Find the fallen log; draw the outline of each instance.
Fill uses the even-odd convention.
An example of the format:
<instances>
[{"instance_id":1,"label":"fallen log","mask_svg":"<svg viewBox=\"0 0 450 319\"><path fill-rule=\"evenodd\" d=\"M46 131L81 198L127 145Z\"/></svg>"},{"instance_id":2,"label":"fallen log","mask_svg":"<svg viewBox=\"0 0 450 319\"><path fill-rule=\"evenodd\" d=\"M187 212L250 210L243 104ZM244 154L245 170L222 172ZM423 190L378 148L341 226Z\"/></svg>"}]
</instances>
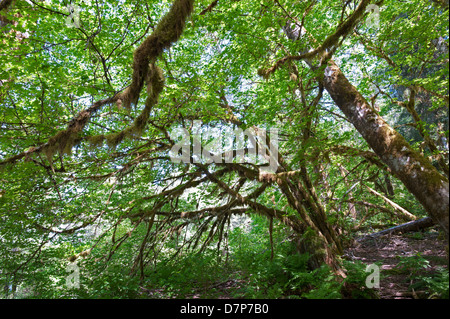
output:
<instances>
[{"instance_id":1,"label":"fallen log","mask_svg":"<svg viewBox=\"0 0 450 319\"><path fill-rule=\"evenodd\" d=\"M384 235L418 231L432 226L436 224L430 217L426 217L421 219L409 222L396 226L371 234L361 237L356 241L361 241L365 239L379 237Z\"/></svg>"}]
</instances>

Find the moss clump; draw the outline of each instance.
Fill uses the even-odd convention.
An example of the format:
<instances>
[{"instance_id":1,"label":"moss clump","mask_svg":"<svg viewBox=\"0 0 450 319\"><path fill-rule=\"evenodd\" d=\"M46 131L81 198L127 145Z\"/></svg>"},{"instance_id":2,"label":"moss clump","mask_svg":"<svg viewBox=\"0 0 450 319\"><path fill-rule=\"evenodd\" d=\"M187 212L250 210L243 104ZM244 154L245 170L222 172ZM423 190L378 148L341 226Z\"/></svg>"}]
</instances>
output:
<instances>
[{"instance_id":1,"label":"moss clump","mask_svg":"<svg viewBox=\"0 0 450 319\"><path fill-rule=\"evenodd\" d=\"M106 142L109 148L116 148L117 145L125 138L125 134L124 131L119 131L121 132L105 135Z\"/></svg>"},{"instance_id":2,"label":"moss clump","mask_svg":"<svg viewBox=\"0 0 450 319\"><path fill-rule=\"evenodd\" d=\"M263 68L259 68L257 71L257 74L262 77L262 78L266 80L269 79L270 75L270 73L267 69Z\"/></svg>"}]
</instances>

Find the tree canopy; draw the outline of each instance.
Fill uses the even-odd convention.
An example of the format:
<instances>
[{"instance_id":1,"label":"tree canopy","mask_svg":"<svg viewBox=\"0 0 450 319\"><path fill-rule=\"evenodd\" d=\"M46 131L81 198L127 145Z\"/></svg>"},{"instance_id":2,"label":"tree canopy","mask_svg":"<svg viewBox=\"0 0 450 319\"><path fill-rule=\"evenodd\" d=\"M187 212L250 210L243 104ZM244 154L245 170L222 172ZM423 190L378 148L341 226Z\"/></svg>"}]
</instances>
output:
<instances>
[{"instance_id":1,"label":"tree canopy","mask_svg":"<svg viewBox=\"0 0 450 319\"><path fill-rule=\"evenodd\" d=\"M304 260L292 260L312 270L327 266L336 278L347 278L350 265L341 262L347 248L358 236L426 217L448 237L448 85L448 1L413 0L409 1L327 0L287 1L133 0L110 1L2 0L0 4L0 280L8 296L12 286L34 287L42 296L59 297L56 287L64 281L66 264L76 262L92 272L84 282L85 296L102 294L91 290L96 278L106 270L124 274L141 283L152 279L154 268L193 253L237 256L237 237L263 244L273 260L287 242L293 243ZM249 220L253 233L242 230ZM288 249L284 253L290 261L294 253ZM188 151L184 161L173 159ZM132 293L122 288L120 298Z\"/></svg>"}]
</instances>

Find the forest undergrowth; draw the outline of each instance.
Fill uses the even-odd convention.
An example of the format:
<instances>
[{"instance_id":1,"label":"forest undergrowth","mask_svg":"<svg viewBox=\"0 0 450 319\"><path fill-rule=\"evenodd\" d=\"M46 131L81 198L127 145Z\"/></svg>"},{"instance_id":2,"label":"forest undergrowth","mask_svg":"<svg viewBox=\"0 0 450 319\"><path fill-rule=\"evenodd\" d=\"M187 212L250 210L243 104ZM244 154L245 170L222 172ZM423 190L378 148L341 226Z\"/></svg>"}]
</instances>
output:
<instances>
[{"instance_id":1,"label":"forest undergrowth","mask_svg":"<svg viewBox=\"0 0 450 319\"><path fill-rule=\"evenodd\" d=\"M344 280L337 279L326 265L314 270L308 268L308 255L300 255L292 242L283 242L276 247L272 258L270 249L261 248L265 243L257 243L257 235L252 242L252 235L240 238L240 244L234 248L234 252L225 252L220 256L213 250L202 256L188 255L179 261L162 265L150 275L145 285L140 287L139 296L146 298L195 298L234 299L238 298L253 299L275 298L302 299L449 299L448 257L445 248L445 241L439 235L439 231L435 229L423 231L399 235L385 236L375 239L367 239L361 242L355 241L353 245L347 249L342 259L347 276ZM379 288L368 288L366 282L369 272L366 267L372 264L378 265L380 272ZM260 250L254 249L259 245Z\"/></svg>"}]
</instances>

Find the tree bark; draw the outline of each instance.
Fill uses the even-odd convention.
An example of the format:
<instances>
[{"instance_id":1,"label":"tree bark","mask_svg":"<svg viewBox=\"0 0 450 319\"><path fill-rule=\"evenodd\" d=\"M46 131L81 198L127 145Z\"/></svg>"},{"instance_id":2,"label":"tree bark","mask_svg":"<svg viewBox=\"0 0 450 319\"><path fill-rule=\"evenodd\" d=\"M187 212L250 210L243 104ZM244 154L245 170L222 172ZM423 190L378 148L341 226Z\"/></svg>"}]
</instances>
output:
<instances>
[{"instance_id":1,"label":"tree bark","mask_svg":"<svg viewBox=\"0 0 450 319\"><path fill-rule=\"evenodd\" d=\"M374 151L389 168L393 175L400 179L407 188L423 206L433 220L441 226L448 239L449 229L449 182L428 160L412 148L402 135L389 126L377 113L360 93L348 80L336 64L330 60L326 69L323 84L333 100Z\"/></svg>"}]
</instances>

